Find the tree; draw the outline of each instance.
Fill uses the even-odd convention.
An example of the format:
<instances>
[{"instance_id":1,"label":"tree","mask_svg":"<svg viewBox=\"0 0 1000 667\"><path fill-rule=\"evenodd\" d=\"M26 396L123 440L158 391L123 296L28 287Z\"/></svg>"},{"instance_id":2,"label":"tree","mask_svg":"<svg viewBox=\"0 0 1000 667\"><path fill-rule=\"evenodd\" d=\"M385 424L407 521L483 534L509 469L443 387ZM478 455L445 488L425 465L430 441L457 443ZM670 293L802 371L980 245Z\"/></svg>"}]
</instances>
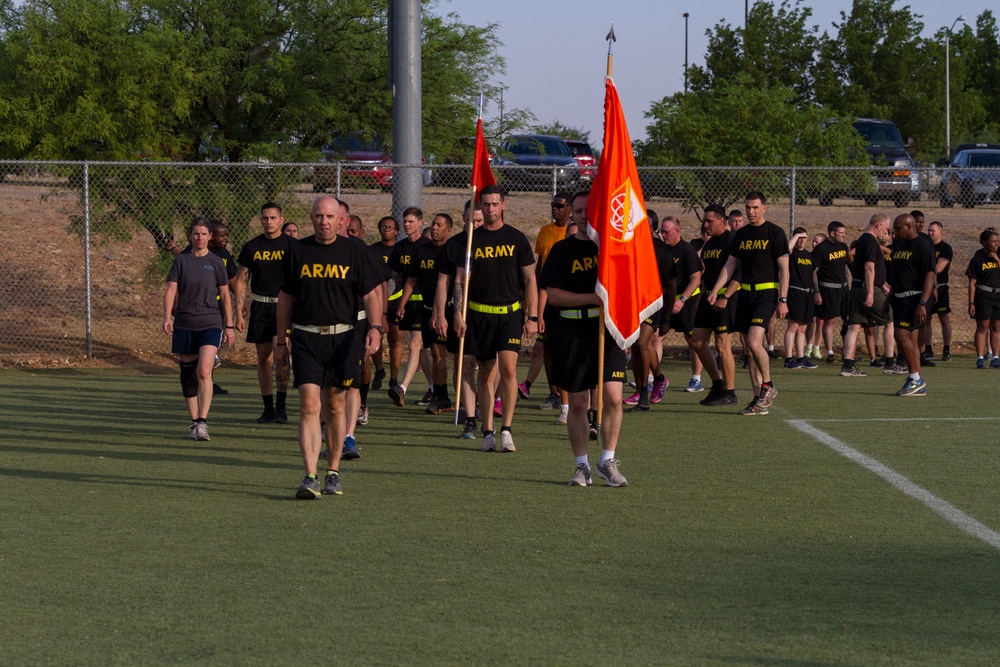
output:
<instances>
[{"instance_id":1,"label":"tree","mask_svg":"<svg viewBox=\"0 0 1000 667\"><path fill-rule=\"evenodd\" d=\"M564 139L570 139L586 141L590 141L589 130L584 130L580 128L564 125L560 120L555 120L548 124L541 124L533 126L531 129L534 133L541 134L558 136Z\"/></svg>"},{"instance_id":2,"label":"tree","mask_svg":"<svg viewBox=\"0 0 1000 667\"><path fill-rule=\"evenodd\" d=\"M647 128L647 140L637 143L639 158L649 165L678 166L723 166L746 167L736 170L673 171L669 175L677 182L651 184L651 189L673 188L682 191L690 208L715 202L727 206L741 199L748 189L758 189L773 194L787 191L787 171L763 170L755 168L773 166L814 166L867 165L868 161L859 136L849 123L823 124L831 116L829 111L814 105L795 105L796 92L784 86L758 87L750 75L741 74L727 82L721 82L709 89L688 94L678 93L653 104L645 114L651 121ZM827 191L849 187L849 183L832 183L829 179L852 179L849 172L806 172L803 191Z\"/></svg>"},{"instance_id":3,"label":"tree","mask_svg":"<svg viewBox=\"0 0 1000 667\"><path fill-rule=\"evenodd\" d=\"M745 74L751 83L760 87L784 86L792 90L797 103L813 100L811 69L819 43L818 26L807 26L813 10L802 6L802 0L784 0L777 6L767 1L755 2L750 11L746 28L734 28L722 21L712 30L706 31L709 41L704 67L696 66L689 68L689 82L692 90L701 91L731 80L739 74Z\"/></svg>"}]
</instances>

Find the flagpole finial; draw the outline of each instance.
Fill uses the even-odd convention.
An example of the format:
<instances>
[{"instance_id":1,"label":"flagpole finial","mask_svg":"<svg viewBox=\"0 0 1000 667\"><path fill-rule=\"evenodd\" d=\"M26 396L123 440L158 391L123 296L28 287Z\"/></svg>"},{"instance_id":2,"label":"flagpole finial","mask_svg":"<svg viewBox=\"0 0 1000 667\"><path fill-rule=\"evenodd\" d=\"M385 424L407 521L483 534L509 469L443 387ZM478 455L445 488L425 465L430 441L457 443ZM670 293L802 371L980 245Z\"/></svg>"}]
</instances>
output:
<instances>
[{"instance_id":1,"label":"flagpole finial","mask_svg":"<svg viewBox=\"0 0 1000 667\"><path fill-rule=\"evenodd\" d=\"M611 28L606 37L606 41L608 42L607 71L607 77L611 77L612 73L613 47L613 43L617 40L614 32L613 21L611 27Z\"/></svg>"}]
</instances>

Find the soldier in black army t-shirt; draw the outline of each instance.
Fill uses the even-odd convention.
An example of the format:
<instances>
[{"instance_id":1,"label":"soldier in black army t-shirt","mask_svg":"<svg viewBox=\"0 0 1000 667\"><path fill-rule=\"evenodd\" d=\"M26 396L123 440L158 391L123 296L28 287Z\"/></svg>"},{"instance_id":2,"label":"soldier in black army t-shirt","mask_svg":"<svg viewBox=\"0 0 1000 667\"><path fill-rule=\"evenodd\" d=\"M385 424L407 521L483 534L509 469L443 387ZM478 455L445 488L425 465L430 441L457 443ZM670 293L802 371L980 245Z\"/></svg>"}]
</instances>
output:
<instances>
[{"instance_id":1,"label":"soldier in black army t-shirt","mask_svg":"<svg viewBox=\"0 0 1000 667\"><path fill-rule=\"evenodd\" d=\"M480 204L485 224L473 234L468 297L468 321L457 308L454 319L455 332L460 337L466 336L466 351L475 356L480 365L477 387L477 399L483 421L483 452L497 450L493 426L494 389L491 380L499 365L500 389L503 411L499 450L505 452L515 451L511 427L517 396L516 364L522 336L536 334L538 321L536 280L534 272L535 258L530 243L522 232L504 223L503 218L505 204L503 191L497 186L487 186L481 191ZM460 303L466 270L460 266L456 271L454 290L455 301ZM523 288L524 303L519 299Z\"/></svg>"},{"instance_id":2,"label":"soldier in black army t-shirt","mask_svg":"<svg viewBox=\"0 0 1000 667\"><path fill-rule=\"evenodd\" d=\"M341 205L333 197L321 197L314 202L311 216L315 234L291 246L283 259L278 308L278 334L275 359L287 362L288 350L284 333L291 328L294 343L295 385L299 391L301 412L298 443L307 475L295 493L298 499L314 499L322 493L341 495L339 468L346 428L345 395L357 376L366 351L377 352L381 338L382 301L379 286L384 275L365 245L337 236ZM322 488L316 475L321 446L320 425L321 406L328 416L327 435L329 466ZM359 331L357 315L363 303L370 325L363 348L354 339Z\"/></svg>"},{"instance_id":3,"label":"soldier in black army t-shirt","mask_svg":"<svg viewBox=\"0 0 1000 667\"><path fill-rule=\"evenodd\" d=\"M553 340L559 343L553 347L553 383L569 393L569 410L567 428L576 464L570 485L587 486L591 484L591 471L587 454L589 431L587 412L591 390L598 385L598 338L601 301L596 292L598 246L587 236L587 193L579 193L572 199L572 214L578 228L574 235L554 245L543 268L540 285L548 291L548 302L559 309L559 315L553 326ZM610 335L605 331L604 376L601 380L604 398L602 421L603 447L597 473L610 487L625 486L627 481L619 470L615 455L622 422L622 384L625 380L626 355Z\"/></svg>"},{"instance_id":4,"label":"soldier in black army t-shirt","mask_svg":"<svg viewBox=\"0 0 1000 667\"><path fill-rule=\"evenodd\" d=\"M260 218L264 233L245 243L239 255L240 272L234 284L236 327L238 331L247 331L247 341L255 344L257 356L257 376L265 410L258 419L258 423L287 423L285 402L289 375L288 363L280 364L275 360L272 372L272 357L275 338L278 334L276 326L276 307L281 277L281 263L285 252L295 241L281 231L284 220L279 205L267 202L261 209ZM252 304L248 308L244 296L249 281ZM274 402L273 384L277 384L277 403ZM245 324L249 314L249 327Z\"/></svg>"},{"instance_id":5,"label":"soldier in black army t-shirt","mask_svg":"<svg viewBox=\"0 0 1000 667\"><path fill-rule=\"evenodd\" d=\"M895 395L901 396L920 396L926 394L926 383L920 376L920 349L918 343L919 330L927 320L928 304L936 284L935 264L932 244L919 236L916 224L911 214L898 215L893 223L895 238L891 259L892 270L890 280L892 292L892 306L895 338L900 353L905 356L909 374L903 386Z\"/></svg>"},{"instance_id":6,"label":"soldier in black army t-shirt","mask_svg":"<svg viewBox=\"0 0 1000 667\"><path fill-rule=\"evenodd\" d=\"M976 321L975 343L977 352L977 368L985 368L984 354L988 341L993 352L1000 350L1000 258L998 252L1000 241L996 229L988 228L980 234L981 247L970 260L966 273L969 280L968 314ZM1000 367L999 357L994 357L991 367Z\"/></svg>"},{"instance_id":7,"label":"soldier in black army t-shirt","mask_svg":"<svg viewBox=\"0 0 1000 667\"><path fill-rule=\"evenodd\" d=\"M925 345L921 356L923 361L933 361L933 315L937 314L941 328L943 344L942 361L949 361L951 357L950 348L952 340L952 326L950 320L949 268L953 259L953 247L943 239L943 226L941 222L935 221L928 226L929 235L934 244L936 280L937 284L936 295L925 326Z\"/></svg>"},{"instance_id":8,"label":"soldier in black army t-shirt","mask_svg":"<svg viewBox=\"0 0 1000 667\"><path fill-rule=\"evenodd\" d=\"M443 337L434 331L433 318L440 264L447 249L453 223L451 216L445 213L438 213L433 218L430 227L430 243L425 243L418 248L413 263L406 273L406 282L396 315L405 312L412 294L422 294L421 335L423 347L432 350L432 396L426 410L427 414L437 414L454 408L449 395L447 374L448 370L447 355L458 351L458 340L453 331ZM446 316L453 315L453 308L446 304Z\"/></svg>"},{"instance_id":9,"label":"soldier in black army t-shirt","mask_svg":"<svg viewBox=\"0 0 1000 667\"><path fill-rule=\"evenodd\" d=\"M776 312L782 320L787 314L787 297L789 278L787 237L781 229L765 219L766 199L760 192L750 192L744 200L748 223L736 232L730 256L708 298L714 304L719 290L725 288L737 268L741 271L741 292L737 307L734 325L735 331L746 334L748 364L754 396L750 403L741 413L745 415L766 415L776 393L771 380L768 353L764 346L764 336L771 318Z\"/></svg>"},{"instance_id":10,"label":"soldier in black army t-shirt","mask_svg":"<svg viewBox=\"0 0 1000 667\"><path fill-rule=\"evenodd\" d=\"M838 221L833 221L828 224L828 238L817 244L813 251L814 276L813 285L816 291L813 296L816 307L816 320L826 347L826 358L828 363L832 363L834 359L833 343L834 333L834 320L839 318L845 325L849 314L850 300L849 248L846 242L846 226Z\"/></svg>"},{"instance_id":11,"label":"soldier in black army t-shirt","mask_svg":"<svg viewBox=\"0 0 1000 667\"><path fill-rule=\"evenodd\" d=\"M703 218L710 235L700 250L703 265L702 282L703 296L695 315L692 346L712 380L712 386L708 394L699 404L707 406L722 406L735 404L737 400L735 392L735 361L731 345L732 325L739 293L739 270L730 279L729 284L717 292L713 301L707 298L728 260L734 234L728 228L725 210L718 203L705 206ZM709 345L709 339L714 335L718 356L718 363Z\"/></svg>"},{"instance_id":12,"label":"soldier in black army t-shirt","mask_svg":"<svg viewBox=\"0 0 1000 667\"><path fill-rule=\"evenodd\" d=\"M410 297L400 317L398 303L387 313L390 324L389 344L391 357L400 358L402 345L401 331L409 331L408 358L401 382L395 383L396 376L390 376L389 398L398 406L404 406L406 392L419 367L423 345L421 327L423 297L418 287ZM405 284L406 278L414 263L418 249L431 241L422 235L423 211L416 207L409 207L403 211L403 230L407 237L396 242L389 260L389 265L393 272L396 283L400 288ZM417 401L417 405L426 405L431 396L426 396L422 399Z\"/></svg>"}]
</instances>

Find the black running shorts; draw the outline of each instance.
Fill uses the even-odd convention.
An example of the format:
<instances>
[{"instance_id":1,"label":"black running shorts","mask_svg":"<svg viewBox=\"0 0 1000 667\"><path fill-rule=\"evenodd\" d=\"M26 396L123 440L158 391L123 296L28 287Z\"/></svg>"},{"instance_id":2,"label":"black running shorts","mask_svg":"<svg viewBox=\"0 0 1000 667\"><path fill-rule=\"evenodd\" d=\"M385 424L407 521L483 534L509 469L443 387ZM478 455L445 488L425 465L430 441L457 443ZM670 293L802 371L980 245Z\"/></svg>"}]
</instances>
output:
<instances>
[{"instance_id":1,"label":"black running shorts","mask_svg":"<svg viewBox=\"0 0 1000 667\"><path fill-rule=\"evenodd\" d=\"M332 387L346 390L356 385L360 378L362 362L364 358L364 347L365 327L357 326L349 332L333 335L325 335L297 330L292 331L292 360L295 388L305 384L314 384L324 388Z\"/></svg>"},{"instance_id":2,"label":"black running shorts","mask_svg":"<svg viewBox=\"0 0 1000 667\"><path fill-rule=\"evenodd\" d=\"M766 328L774 313L778 302L778 291L773 289L758 291L749 291L741 290L736 309L733 328L738 333L748 333L752 326Z\"/></svg>"},{"instance_id":3,"label":"black running shorts","mask_svg":"<svg viewBox=\"0 0 1000 667\"><path fill-rule=\"evenodd\" d=\"M833 288L820 285L819 292L822 303L816 307L815 317L825 320L840 318L846 320L850 311L850 292L848 288L844 287Z\"/></svg>"},{"instance_id":4,"label":"black running shorts","mask_svg":"<svg viewBox=\"0 0 1000 667\"><path fill-rule=\"evenodd\" d=\"M787 320L802 324L810 324L814 320L816 307L813 294L811 290L807 292L793 288L789 288L788 297L788 309Z\"/></svg>"},{"instance_id":5,"label":"black running shorts","mask_svg":"<svg viewBox=\"0 0 1000 667\"><path fill-rule=\"evenodd\" d=\"M277 303L251 301L250 314L247 332L247 343L272 343L277 333L276 326L277 322L276 315Z\"/></svg>"},{"instance_id":6,"label":"black running shorts","mask_svg":"<svg viewBox=\"0 0 1000 667\"><path fill-rule=\"evenodd\" d=\"M689 336L694 328L695 316L698 310L701 297L700 293L688 299L677 314L672 314L667 321L661 324L661 333L666 333L667 329L673 330Z\"/></svg>"},{"instance_id":7,"label":"black running shorts","mask_svg":"<svg viewBox=\"0 0 1000 667\"><path fill-rule=\"evenodd\" d=\"M423 308L423 301L415 301L411 300L406 303L404 310L404 314L402 319L396 318L396 313L399 303L397 300L391 314L390 321L398 326L399 330L406 331L421 331L421 327Z\"/></svg>"},{"instance_id":8,"label":"black running shorts","mask_svg":"<svg viewBox=\"0 0 1000 667\"><path fill-rule=\"evenodd\" d=\"M523 327L523 310L500 315L475 311L470 309L467 313L467 327L465 341L465 353L475 356L477 361L484 362L494 359L499 351L520 352Z\"/></svg>"},{"instance_id":9,"label":"black running shorts","mask_svg":"<svg viewBox=\"0 0 1000 667\"><path fill-rule=\"evenodd\" d=\"M733 329L733 325L738 299L738 294L734 294L723 309L717 311L707 298L702 298L696 311L693 328L708 329L720 334L731 333Z\"/></svg>"},{"instance_id":10,"label":"black running shorts","mask_svg":"<svg viewBox=\"0 0 1000 667\"><path fill-rule=\"evenodd\" d=\"M597 322L593 318L586 320L571 320L563 319L557 324L553 333L559 344L554 346L552 352L552 374L551 383L569 392L587 391L596 387L598 374L598 333ZM604 382L625 382L627 364L626 353L619 348L610 334L605 333L605 346Z\"/></svg>"}]
</instances>

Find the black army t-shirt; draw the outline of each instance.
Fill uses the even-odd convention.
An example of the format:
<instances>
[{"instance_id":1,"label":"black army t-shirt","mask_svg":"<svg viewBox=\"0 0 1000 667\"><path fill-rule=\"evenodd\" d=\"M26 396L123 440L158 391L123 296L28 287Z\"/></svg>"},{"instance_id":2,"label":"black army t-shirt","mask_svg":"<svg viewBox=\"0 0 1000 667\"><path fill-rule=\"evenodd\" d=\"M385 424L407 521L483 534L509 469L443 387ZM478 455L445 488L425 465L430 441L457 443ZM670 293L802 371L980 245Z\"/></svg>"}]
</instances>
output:
<instances>
[{"instance_id":1,"label":"black army t-shirt","mask_svg":"<svg viewBox=\"0 0 1000 667\"><path fill-rule=\"evenodd\" d=\"M721 234L709 238L702 247L701 255L704 268L702 276L702 286L707 291L713 288L722 270L729 258L733 240L736 235L728 229ZM737 274L729 279L740 281L741 271L737 268Z\"/></svg>"},{"instance_id":2,"label":"black army t-shirt","mask_svg":"<svg viewBox=\"0 0 1000 667\"><path fill-rule=\"evenodd\" d=\"M874 235L867 233L863 233L856 242L854 262L850 265L853 278L863 282L865 278L865 264L871 261L874 265L874 285L876 289L886 282L886 269L885 258L880 245Z\"/></svg>"},{"instance_id":3,"label":"black army t-shirt","mask_svg":"<svg viewBox=\"0 0 1000 667\"><path fill-rule=\"evenodd\" d=\"M238 261L239 265L249 270L250 286L252 293L263 296L272 297L277 297L281 282L282 262L287 249L296 241L286 234L279 234L275 239L269 239L262 234L247 242L241 250Z\"/></svg>"},{"instance_id":4,"label":"black army t-shirt","mask_svg":"<svg viewBox=\"0 0 1000 667\"><path fill-rule=\"evenodd\" d=\"M980 248L973 256L967 268L966 275L968 278L976 280L977 285L981 285L993 287L1000 287L1000 265L991 257L987 253L984 249Z\"/></svg>"},{"instance_id":5,"label":"black army t-shirt","mask_svg":"<svg viewBox=\"0 0 1000 667\"><path fill-rule=\"evenodd\" d=\"M938 274L937 281L938 285L947 285L949 281L949 273L953 256L953 249L951 245L944 241L934 245L935 255L935 265L938 259L944 259L948 260L948 265Z\"/></svg>"},{"instance_id":6,"label":"black army t-shirt","mask_svg":"<svg viewBox=\"0 0 1000 667\"><path fill-rule=\"evenodd\" d=\"M812 252L814 266L817 271L817 281L840 284L844 283L847 275L844 269L849 265L849 249L846 243L838 243L827 239L816 246Z\"/></svg>"},{"instance_id":7,"label":"black army t-shirt","mask_svg":"<svg viewBox=\"0 0 1000 667\"><path fill-rule=\"evenodd\" d=\"M740 228L736 233L731 252L732 256L740 260L742 282L749 284L778 282L777 258L788 254L788 244L787 237L781 228L767 220L758 226L746 225Z\"/></svg>"},{"instance_id":8,"label":"black army t-shirt","mask_svg":"<svg viewBox=\"0 0 1000 667\"><path fill-rule=\"evenodd\" d=\"M578 294L594 293L596 287L598 247L591 239L584 240L571 236L553 246L544 265L539 281L539 286L543 288L555 288Z\"/></svg>"},{"instance_id":9,"label":"black army t-shirt","mask_svg":"<svg viewBox=\"0 0 1000 667\"><path fill-rule=\"evenodd\" d=\"M702 270L701 263L696 250L691 244L686 241L682 240L675 245L671 246L664 244L673 260L674 266L676 270L677 286L676 287L678 294L684 291L690 279L691 275Z\"/></svg>"},{"instance_id":10,"label":"black army t-shirt","mask_svg":"<svg viewBox=\"0 0 1000 667\"><path fill-rule=\"evenodd\" d=\"M371 291L382 281L384 269L380 268L374 256L363 242L353 242L347 238L339 237L332 243L325 245L317 243L314 235L291 245L282 263L281 291L295 297L291 319L294 324L313 325L354 324L358 310L363 308L361 297Z\"/></svg>"},{"instance_id":11,"label":"black army t-shirt","mask_svg":"<svg viewBox=\"0 0 1000 667\"><path fill-rule=\"evenodd\" d=\"M530 266L535 263L533 251L527 238L523 233L509 225L505 224L496 230L487 230L484 226L473 232L469 285L469 300L488 305L507 305L519 300L521 288L521 267Z\"/></svg>"},{"instance_id":12,"label":"black army t-shirt","mask_svg":"<svg viewBox=\"0 0 1000 667\"><path fill-rule=\"evenodd\" d=\"M933 246L928 244L924 239L919 237L908 240L896 239L891 257L892 270L891 283L893 289L896 294L909 291L922 290L926 274L934 270Z\"/></svg>"},{"instance_id":13,"label":"black army t-shirt","mask_svg":"<svg viewBox=\"0 0 1000 667\"><path fill-rule=\"evenodd\" d=\"M797 248L792 250L789 260L789 285L800 288L811 289L813 286L813 252L805 249L798 250Z\"/></svg>"},{"instance_id":14,"label":"black army t-shirt","mask_svg":"<svg viewBox=\"0 0 1000 667\"><path fill-rule=\"evenodd\" d=\"M402 239L396 243L390 256L388 263L392 270L402 277L401 285L404 283L416 261L417 251L423 246L430 243L430 240L421 235L416 241L411 241L407 238ZM413 293L414 295L421 294L418 283L417 289Z\"/></svg>"}]
</instances>

